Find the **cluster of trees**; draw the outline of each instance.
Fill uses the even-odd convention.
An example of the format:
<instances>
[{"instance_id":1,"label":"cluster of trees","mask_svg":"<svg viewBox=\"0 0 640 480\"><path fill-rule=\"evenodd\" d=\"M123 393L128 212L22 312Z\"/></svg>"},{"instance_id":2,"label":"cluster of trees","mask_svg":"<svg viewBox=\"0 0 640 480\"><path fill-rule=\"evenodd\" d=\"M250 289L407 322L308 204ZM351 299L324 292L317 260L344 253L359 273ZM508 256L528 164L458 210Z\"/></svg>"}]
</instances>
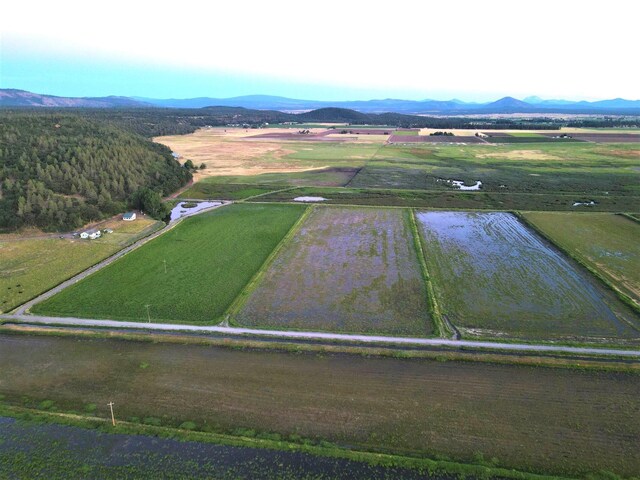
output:
<instances>
[{"instance_id":1,"label":"cluster of trees","mask_svg":"<svg viewBox=\"0 0 640 480\"><path fill-rule=\"evenodd\" d=\"M12 230L26 226L34 226L47 230L70 230L89 222L120 212L133 205L140 191L152 190L160 198L185 185L191 178L191 172L176 161L168 148L117 127L110 122L90 120L83 116L68 113L62 114L29 111L25 112L0 112L0 230ZM154 214L149 208L144 211Z\"/></svg>"},{"instance_id":2,"label":"cluster of trees","mask_svg":"<svg viewBox=\"0 0 640 480\"><path fill-rule=\"evenodd\" d=\"M431 132L430 136L453 136L455 135L451 132L443 131L437 131L432 133Z\"/></svg>"}]
</instances>

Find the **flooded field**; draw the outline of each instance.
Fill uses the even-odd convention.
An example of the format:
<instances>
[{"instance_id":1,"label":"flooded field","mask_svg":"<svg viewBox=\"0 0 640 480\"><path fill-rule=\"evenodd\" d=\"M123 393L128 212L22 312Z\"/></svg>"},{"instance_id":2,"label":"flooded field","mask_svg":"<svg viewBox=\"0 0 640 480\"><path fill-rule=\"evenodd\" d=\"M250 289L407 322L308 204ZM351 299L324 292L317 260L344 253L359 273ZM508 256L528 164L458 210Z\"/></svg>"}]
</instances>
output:
<instances>
[{"instance_id":1,"label":"flooded field","mask_svg":"<svg viewBox=\"0 0 640 480\"><path fill-rule=\"evenodd\" d=\"M468 336L475 335L515 337L528 339L567 338L636 338L640 336L638 317L589 274L581 270L521 223L513 215L505 213L424 212L416 215L426 242L427 264L434 281L436 292L442 312Z\"/></svg>"},{"instance_id":2,"label":"flooded field","mask_svg":"<svg viewBox=\"0 0 640 480\"><path fill-rule=\"evenodd\" d=\"M124 478L149 479L167 478L182 479L214 478L219 479L312 479L325 480L345 478L366 480L401 479L423 479L424 475L418 471L404 468L388 468L342 459L320 457L303 453L182 441L138 435L107 434L93 430L52 424L33 424L0 417L0 430L2 437L0 444L0 478L22 478L27 473L30 478L56 479L83 478L118 479Z\"/></svg>"},{"instance_id":3,"label":"flooded field","mask_svg":"<svg viewBox=\"0 0 640 480\"><path fill-rule=\"evenodd\" d=\"M637 440L640 436L640 382L635 374L464 362L365 357L359 355L291 353L228 349L217 347L143 342L2 334L0 338L0 393L5 403L86 413L108 418L107 402L114 401L116 418L175 427L189 420L199 429L231 433L240 428L280 435L283 439L308 438L361 449L381 449L398 453L445 457L469 462L480 453L487 459L496 458L499 466L537 471L580 474L606 469L629 477L640 474Z\"/></svg>"},{"instance_id":4,"label":"flooded field","mask_svg":"<svg viewBox=\"0 0 640 480\"><path fill-rule=\"evenodd\" d=\"M237 316L237 321L242 325L329 331L336 332L360 332L420 336L429 335L432 331L426 300L427 296L408 220L408 211L384 209L330 208L319 207L314 210L288 245L283 249Z\"/></svg>"}]
</instances>

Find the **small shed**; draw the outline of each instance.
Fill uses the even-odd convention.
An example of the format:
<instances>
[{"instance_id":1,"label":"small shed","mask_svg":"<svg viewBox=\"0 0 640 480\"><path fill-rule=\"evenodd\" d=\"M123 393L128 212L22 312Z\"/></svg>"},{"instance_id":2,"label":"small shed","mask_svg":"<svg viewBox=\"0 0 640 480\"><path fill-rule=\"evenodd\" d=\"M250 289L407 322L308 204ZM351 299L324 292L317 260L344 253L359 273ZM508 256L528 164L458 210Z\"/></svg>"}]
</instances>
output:
<instances>
[{"instance_id":1,"label":"small shed","mask_svg":"<svg viewBox=\"0 0 640 480\"><path fill-rule=\"evenodd\" d=\"M132 221L136 219L136 213L134 212L128 212L124 214L123 215L122 219L125 221Z\"/></svg>"}]
</instances>

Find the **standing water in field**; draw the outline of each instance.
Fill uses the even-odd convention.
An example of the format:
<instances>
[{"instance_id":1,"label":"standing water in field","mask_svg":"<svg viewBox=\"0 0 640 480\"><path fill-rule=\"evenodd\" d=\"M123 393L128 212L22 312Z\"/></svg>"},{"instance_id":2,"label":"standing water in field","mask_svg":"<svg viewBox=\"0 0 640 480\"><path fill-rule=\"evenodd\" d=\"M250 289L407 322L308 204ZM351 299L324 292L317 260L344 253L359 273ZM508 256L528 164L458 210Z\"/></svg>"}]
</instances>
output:
<instances>
[{"instance_id":1,"label":"standing water in field","mask_svg":"<svg viewBox=\"0 0 640 480\"><path fill-rule=\"evenodd\" d=\"M638 337L640 333L629 324L638 326L638 318L612 294L525 226L514 215L503 213L426 212L416 214L426 243L426 260L435 285L436 294L443 314L469 334L492 335L526 338Z\"/></svg>"},{"instance_id":2,"label":"standing water in field","mask_svg":"<svg viewBox=\"0 0 640 480\"><path fill-rule=\"evenodd\" d=\"M220 201L202 201L200 202L195 202L195 206L188 206L188 204L193 202L179 202L172 210L170 216L170 221L174 221L180 218L193 215L207 209L214 207L219 206L224 203Z\"/></svg>"}]
</instances>

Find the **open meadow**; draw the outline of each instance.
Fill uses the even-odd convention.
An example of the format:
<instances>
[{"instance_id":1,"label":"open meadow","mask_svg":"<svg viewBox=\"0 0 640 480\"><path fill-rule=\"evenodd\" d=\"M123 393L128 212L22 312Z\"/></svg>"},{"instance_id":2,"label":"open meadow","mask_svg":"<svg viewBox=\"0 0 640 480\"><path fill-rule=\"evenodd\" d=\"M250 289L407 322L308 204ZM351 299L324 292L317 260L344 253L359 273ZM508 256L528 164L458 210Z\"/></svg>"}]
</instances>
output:
<instances>
[{"instance_id":1,"label":"open meadow","mask_svg":"<svg viewBox=\"0 0 640 480\"><path fill-rule=\"evenodd\" d=\"M426 291L409 221L409 211L396 209L370 209L318 207L314 208L296 233L267 270L241 310L235 316L236 322L244 326L360 333L371 333L413 336L425 336L431 334L433 330L428 311Z\"/></svg>"},{"instance_id":2,"label":"open meadow","mask_svg":"<svg viewBox=\"0 0 640 480\"><path fill-rule=\"evenodd\" d=\"M92 275L32 308L32 312L50 315L125 320L146 320L204 324L218 323L227 308L303 212L304 206L276 205L230 205L186 219L178 226Z\"/></svg>"},{"instance_id":3,"label":"open meadow","mask_svg":"<svg viewBox=\"0 0 640 480\"><path fill-rule=\"evenodd\" d=\"M640 458L637 454L637 440L640 436L640 383L636 374L560 368L530 367L484 363L369 357L360 355L293 353L162 343L1 334L0 339L0 394L4 403L61 411L87 412L105 418L109 417L108 402L114 401L116 419L175 427L191 421L191 428L269 438L326 440L341 446L471 462L488 461L503 467L584 477L585 473L606 470L628 477L640 475Z\"/></svg>"},{"instance_id":4,"label":"open meadow","mask_svg":"<svg viewBox=\"0 0 640 480\"><path fill-rule=\"evenodd\" d=\"M565 257L518 221L514 215L504 213L421 212L416 216L423 235L426 261L441 311L466 337L476 336L535 340L556 339L640 339L640 317L595 278Z\"/></svg>"},{"instance_id":5,"label":"open meadow","mask_svg":"<svg viewBox=\"0 0 640 480\"><path fill-rule=\"evenodd\" d=\"M225 132L220 129L204 129L191 135L156 138L199 165L202 161L208 167L197 172L195 185L182 194L182 198L215 198L238 199L292 186L350 188L341 198L353 204L371 204L361 195L349 195L352 189L381 191L386 198L379 205L402 205L418 207L547 210L633 211L640 209L640 172L637 167L640 156L640 143L598 143L551 138L549 133L527 132L491 133L496 143L481 141L471 144L427 143L391 144L381 135L369 135L369 143L330 131L317 131L307 138L293 133L269 133L271 129ZM460 181L469 186L482 182L478 192L460 191L451 181ZM395 130L393 138L416 139L417 130ZM522 143L508 144L498 141L504 137ZM322 141L333 137L346 137L340 142ZM586 207L573 205L592 201L593 205ZM634 135L627 134L624 138L635 139ZM476 197L464 196L474 192ZM430 137L449 139L458 137Z\"/></svg>"},{"instance_id":6,"label":"open meadow","mask_svg":"<svg viewBox=\"0 0 640 480\"><path fill-rule=\"evenodd\" d=\"M101 228L112 228L113 232L95 240L41 235L37 233L32 236L0 235L0 312L7 312L111 255L136 240L158 229L163 223L150 219L141 218L133 222L124 222L120 220L112 220L101 224Z\"/></svg>"},{"instance_id":7,"label":"open meadow","mask_svg":"<svg viewBox=\"0 0 640 480\"><path fill-rule=\"evenodd\" d=\"M581 214L566 214L547 212L527 212L524 217L560 246L578 259L598 271L640 307L640 222L621 215L580 213Z\"/></svg>"}]
</instances>

